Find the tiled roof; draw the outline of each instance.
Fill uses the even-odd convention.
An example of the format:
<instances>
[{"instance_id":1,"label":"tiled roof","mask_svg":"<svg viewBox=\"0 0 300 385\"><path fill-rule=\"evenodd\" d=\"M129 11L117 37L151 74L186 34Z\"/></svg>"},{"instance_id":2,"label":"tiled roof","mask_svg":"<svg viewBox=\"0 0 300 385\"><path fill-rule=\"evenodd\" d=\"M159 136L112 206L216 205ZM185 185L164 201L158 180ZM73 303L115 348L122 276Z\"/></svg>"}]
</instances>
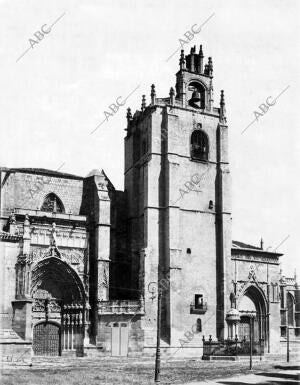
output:
<instances>
[{"instance_id":1,"label":"tiled roof","mask_svg":"<svg viewBox=\"0 0 300 385\"><path fill-rule=\"evenodd\" d=\"M282 256L283 254L276 251L276 249L274 250L269 251L269 250L262 249L259 247L247 244L242 242L236 241L232 241L232 251L238 252L238 250L242 250L246 252L254 252L258 253L259 252L265 255L270 255L268 256L275 257Z\"/></svg>"}]
</instances>

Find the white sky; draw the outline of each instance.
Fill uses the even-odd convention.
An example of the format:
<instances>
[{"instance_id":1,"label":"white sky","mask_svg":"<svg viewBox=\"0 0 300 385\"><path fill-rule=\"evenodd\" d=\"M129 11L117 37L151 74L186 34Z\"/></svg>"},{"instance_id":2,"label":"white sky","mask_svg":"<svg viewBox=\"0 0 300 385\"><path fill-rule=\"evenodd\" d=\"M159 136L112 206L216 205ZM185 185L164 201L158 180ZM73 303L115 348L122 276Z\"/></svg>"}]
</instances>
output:
<instances>
[{"instance_id":1,"label":"white sky","mask_svg":"<svg viewBox=\"0 0 300 385\"><path fill-rule=\"evenodd\" d=\"M0 113L0 165L10 167L36 167L56 169L65 163L60 170L84 176L94 168L103 169L117 188L123 189L123 141L127 107L140 108L142 94L146 94L149 103L151 83L155 83L158 97L167 97L171 86L175 84L179 52L167 63L166 59L179 47L179 39L194 24L201 25L209 16L214 15L190 43L185 46L186 51L195 44L203 44L204 56L213 56L215 103L217 107L221 88L225 90L227 114L230 133L230 158L233 183L233 239L258 245L262 235L266 246L277 247L288 235L289 237L277 250L284 253L283 268L291 275L299 259L298 255L299 175L299 118L299 0L205 1L197 0L83 1L0 1ZM131 96L126 105L91 136L90 132L104 119L104 112L118 96L125 97L140 84L140 88ZM274 97L290 86L273 107L241 135L241 131L254 119L254 112L270 96ZM18 57L30 47L29 40L45 24L50 25L65 13L48 35L31 49L17 62Z\"/></svg>"}]
</instances>

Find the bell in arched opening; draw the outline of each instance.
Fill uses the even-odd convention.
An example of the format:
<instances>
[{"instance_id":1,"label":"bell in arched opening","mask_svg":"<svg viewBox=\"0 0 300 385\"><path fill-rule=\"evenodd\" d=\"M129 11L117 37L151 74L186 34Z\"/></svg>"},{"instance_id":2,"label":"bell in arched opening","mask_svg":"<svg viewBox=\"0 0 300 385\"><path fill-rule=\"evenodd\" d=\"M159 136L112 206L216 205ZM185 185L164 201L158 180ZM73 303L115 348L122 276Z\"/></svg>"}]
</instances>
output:
<instances>
[{"instance_id":1,"label":"bell in arched opening","mask_svg":"<svg viewBox=\"0 0 300 385\"><path fill-rule=\"evenodd\" d=\"M189 103L192 107L197 108L201 108L201 96L198 90L194 90L192 94L192 96L190 100L189 99Z\"/></svg>"}]
</instances>

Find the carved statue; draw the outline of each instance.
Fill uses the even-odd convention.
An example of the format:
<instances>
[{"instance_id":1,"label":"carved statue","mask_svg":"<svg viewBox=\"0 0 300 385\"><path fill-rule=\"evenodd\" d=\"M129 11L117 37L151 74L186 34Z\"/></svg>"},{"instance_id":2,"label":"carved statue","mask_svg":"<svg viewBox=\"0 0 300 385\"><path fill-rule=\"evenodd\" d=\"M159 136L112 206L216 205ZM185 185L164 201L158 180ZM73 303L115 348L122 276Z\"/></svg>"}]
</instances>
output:
<instances>
[{"instance_id":1,"label":"carved statue","mask_svg":"<svg viewBox=\"0 0 300 385\"><path fill-rule=\"evenodd\" d=\"M56 231L56 225L53 221L52 225L51 234L50 241L50 245L56 247L57 243L56 233L57 229Z\"/></svg>"}]
</instances>

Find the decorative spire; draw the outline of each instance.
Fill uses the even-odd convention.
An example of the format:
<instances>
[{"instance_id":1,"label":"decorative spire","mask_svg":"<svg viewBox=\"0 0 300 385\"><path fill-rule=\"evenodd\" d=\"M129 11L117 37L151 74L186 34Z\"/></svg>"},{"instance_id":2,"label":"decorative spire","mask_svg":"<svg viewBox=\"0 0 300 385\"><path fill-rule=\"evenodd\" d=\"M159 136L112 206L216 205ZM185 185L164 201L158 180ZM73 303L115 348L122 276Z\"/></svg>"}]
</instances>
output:
<instances>
[{"instance_id":1,"label":"decorative spire","mask_svg":"<svg viewBox=\"0 0 300 385\"><path fill-rule=\"evenodd\" d=\"M183 69L185 69L185 59L184 50L181 50L180 60L179 62L181 71Z\"/></svg>"},{"instance_id":2,"label":"decorative spire","mask_svg":"<svg viewBox=\"0 0 300 385\"><path fill-rule=\"evenodd\" d=\"M212 76L213 72L213 64L212 59L210 56L208 59L208 75L211 76Z\"/></svg>"},{"instance_id":3,"label":"decorative spire","mask_svg":"<svg viewBox=\"0 0 300 385\"><path fill-rule=\"evenodd\" d=\"M209 108L212 112L214 101L214 92L212 78L210 79L209 94Z\"/></svg>"},{"instance_id":4,"label":"decorative spire","mask_svg":"<svg viewBox=\"0 0 300 385\"><path fill-rule=\"evenodd\" d=\"M126 116L127 120L127 128L124 130L127 131L127 135L130 135L130 128L132 120L132 117L131 108L127 108L127 112Z\"/></svg>"},{"instance_id":5,"label":"decorative spire","mask_svg":"<svg viewBox=\"0 0 300 385\"><path fill-rule=\"evenodd\" d=\"M127 121L130 121L132 118L131 108L127 108L127 116L126 114Z\"/></svg>"},{"instance_id":6,"label":"decorative spire","mask_svg":"<svg viewBox=\"0 0 300 385\"><path fill-rule=\"evenodd\" d=\"M225 103L224 90L221 90L220 108L220 122L222 123L226 123L226 114Z\"/></svg>"},{"instance_id":7,"label":"decorative spire","mask_svg":"<svg viewBox=\"0 0 300 385\"><path fill-rule=\"evenodd\" d=\"M200 45L199 54L200 58L204 59L202 58L204 58L202 47L202 45Z\"/></svg>"},{"instance_id":8,"label":"decorative spire","mask_svg":"<svg viewBox=\"0 0 300 385\"><path fill-rule=\"evenodd\" d=\"M141 108L142 112L145 110L146 106L146 99L145 95L142 95L142 101Z\"/></svg>"},{"instance_id":9,"label":"decorative spire","mask_svg":"<svg viewBox=\"0 0 300 385\"><path fill-rule=\"evenodd\" d=\"M151 86L151 104L154 105L155 103L156 93L155 89L155 85L153 83Z\"/></svg>"},{"instance_id":10,"label":"decorative spire","mask_svg":"<svg viewBox=\"0 0 300 385\"><path fill-rule=\"evenodd\" d=\"M260 241L260 246L261 250L263 250L264 242L262 237Z\"/></svg>"},{"instance_id":11,"label":"decorative spire","mask_svg":"<svg viewBox=\"0 0 300 385\"><path fill-rule=\"evenodd\" d=\"M191 72L195 72L195 55L194 55L196 50L196 46L192 47L191 46L190 55L190 70Z\"/></svg>"},{"instance_id":12,"label":"decorative spire","mask_svg":"<svg viewBox=\"0 0 300 385\"><path fill-rule=\"evenodd\" d=\"M205 64L204 70L204 74L207 75L209 74L208 64Z\"/></svg>"},{"instance_id":13,"label":"decorative spire","mask_svg":"<svg viewBox=\"0 0 300 385\"><path fill-rule=\"evenodd\" d=\"M173 105L174 105L175 99L175 92L173 86L172 88L171 86L169 95L170 97L170 104Z\"/></svg>"},{"instance_id":14,"label":"decorative spire","mask_svg":"<svg viewBox=\"0 0 300 385\"><path fill-rule=\"evenodd\" d=\"M204 57L202 49L202 45L200 45L199 54L199 66L198 71L201 75L203 72L203 59Z\"/></svg>"}]
</instances>

